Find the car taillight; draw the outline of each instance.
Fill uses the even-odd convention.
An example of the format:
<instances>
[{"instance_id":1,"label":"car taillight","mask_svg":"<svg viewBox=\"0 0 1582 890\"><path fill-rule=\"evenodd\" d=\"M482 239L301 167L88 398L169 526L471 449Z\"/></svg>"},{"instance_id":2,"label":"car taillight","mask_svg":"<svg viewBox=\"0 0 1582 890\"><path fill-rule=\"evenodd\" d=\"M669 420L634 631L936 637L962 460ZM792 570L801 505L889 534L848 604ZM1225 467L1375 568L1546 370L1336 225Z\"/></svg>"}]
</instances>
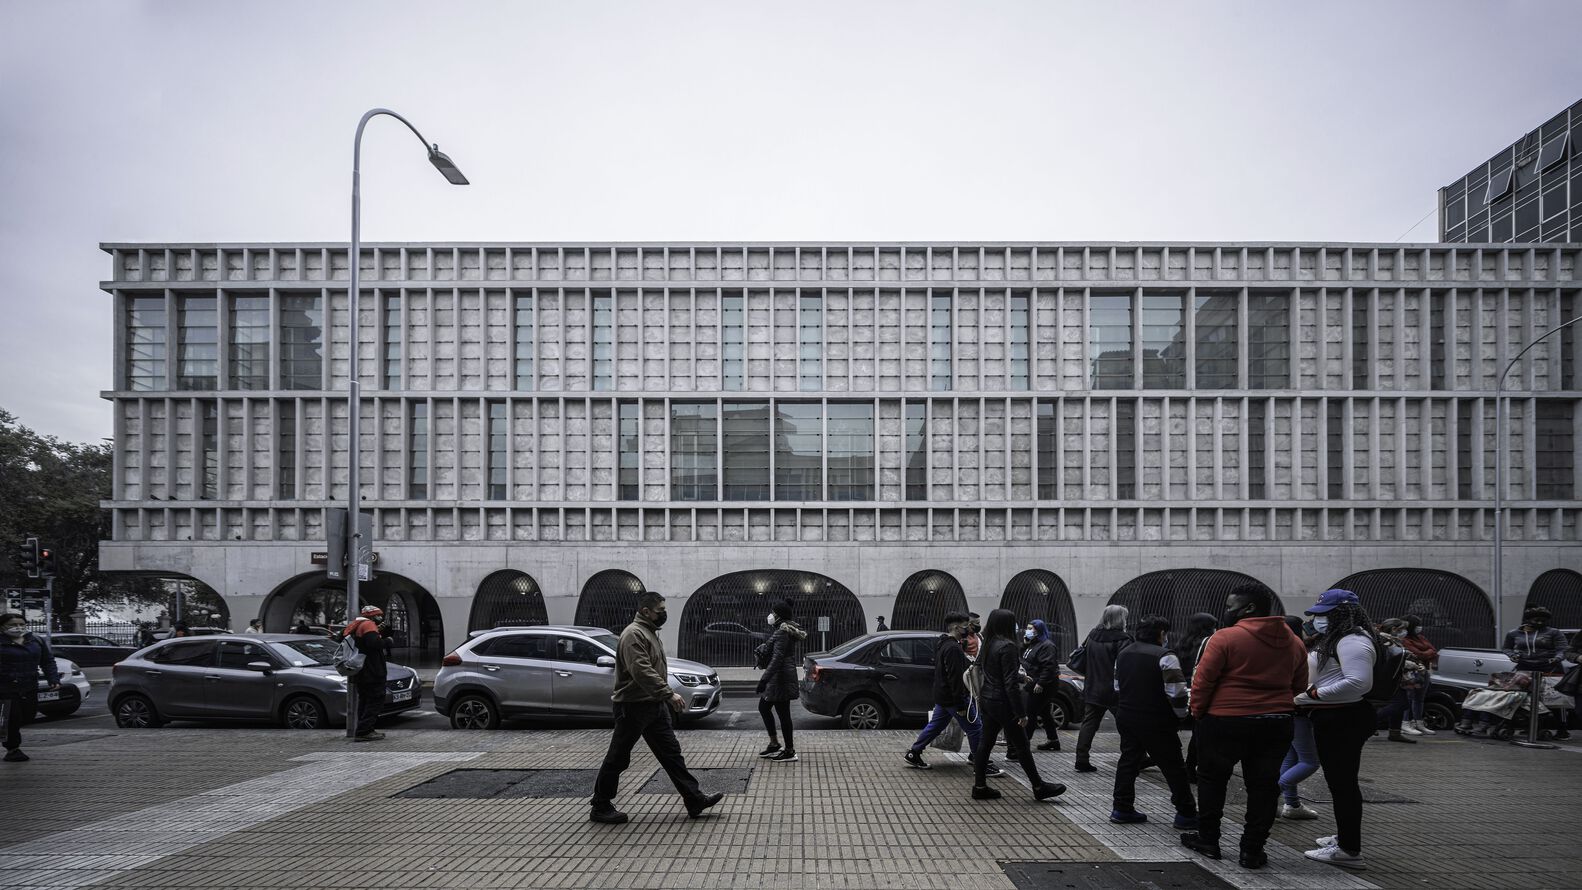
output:
<instances>
[{"instance_id":1,"label":"car taillight","mask_svg":"<svg viewBox=\"0 0 1582 890\"><path fill-rule=\"evenodd\" d=\"M821 666L814 664L810 673L810 682L817 683L821 682L823 669Z\"/></svg>"},{"instance_id":2,"label":"car taillight","mask_svg":"<svg viewBox=\"0 0 1582 890\"><path fill-rule=\"evenodd\" d=\"M442 661L442 666L460 666L462 663L462 657L453 651L452 653L445 655Z\"/></svg>"}]
</instances>

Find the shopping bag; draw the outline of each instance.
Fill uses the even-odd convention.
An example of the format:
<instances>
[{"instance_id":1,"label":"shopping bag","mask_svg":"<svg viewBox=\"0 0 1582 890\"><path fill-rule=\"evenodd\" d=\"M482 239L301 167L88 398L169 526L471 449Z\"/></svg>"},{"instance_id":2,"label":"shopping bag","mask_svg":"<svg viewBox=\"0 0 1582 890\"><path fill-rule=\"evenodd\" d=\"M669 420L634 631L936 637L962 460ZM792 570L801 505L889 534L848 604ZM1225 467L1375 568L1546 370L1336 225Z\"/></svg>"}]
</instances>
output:
<instances>
[{"instance_id":1,"label":"shopping bag","mask_svg":"<svg viewBox=\"0 0 1582 890\"><path fill-rule=\"evenodd\" d=\"M930 747L951 752L960 752L962 745L964 733L958 720L952 718L947 724L944 730L930 742Z\"/></svg>"}]
</instances>

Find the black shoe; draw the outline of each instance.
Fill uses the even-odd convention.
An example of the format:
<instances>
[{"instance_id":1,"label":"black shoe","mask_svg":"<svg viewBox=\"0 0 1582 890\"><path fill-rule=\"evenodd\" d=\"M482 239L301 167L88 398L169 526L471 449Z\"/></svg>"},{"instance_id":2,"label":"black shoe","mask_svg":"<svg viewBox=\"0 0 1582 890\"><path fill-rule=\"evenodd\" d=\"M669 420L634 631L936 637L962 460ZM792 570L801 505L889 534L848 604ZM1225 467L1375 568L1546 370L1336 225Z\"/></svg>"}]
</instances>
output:
<instances>
[{"instance_id":1,"label":"black shoe","mask_svg":"<svg viewBox=\"0 0 1582 890\"><path fill-rule=\"evenodd\" d=\"M1399 732L1390 732L1388 736L1388 741L1409 744L1417 744L1416 740L1408 738Z\"/></svg>"},{"instance_id":2,"label":"black shoe","mask_svg":"<svg viewBox=\"0 0 1582 890\"><path fill-rule=\"evenodd\" d=\"M973 786L971 794L972 798L976 800L990 800L999 799L1003 796L998 790L987 786Z\"/></svg>"},{"instance_id":3,"label":"black shoe","mask_svg":"<svg viewBox=\"0 0 1582 890\"><path fill-rule=\"evenodd\" d=\"M629 820L627 814L611 808L604 810L595 809L590 812L590 821L597 823L617 825L618 824L626 824Z\"/></svg>"},{"instance_id":4,"label":"black shoe","mask_svg":"<svg viewBox=\"0 0 1582 890\"><path fill-rule=\"evenodd\" d=\"M1094 766L1089 762L1085 760L1075 763L1073 767L1075 771L1084 773L1097 772L1098 768Z\"/></svg>"},{"instance_id":5,"label":"black shoe","mask_svg":"<svg viewBox=\"0 0 1582 890\"><path fill-rule=\"evenodd\" d=\"M1023 758L1021 751L1012 752L1008 751L1006 759L1008 763L1020 763Z\"/></svg>"},{"instance_id":6,"label":"black shoe","mask_svg":"<svg viewBox=\"0 0 1582 890\"><path fill-rule=\"evenodd\" d=\"M762 751L758 752L757 756L760 758L767 758L772 756L781 750L781 745L777 742L772 742Z\"/></svg>"},{"instance_id":7,"label":"black shoe","mask_svg":"<svg viewBox=\"0 0 1582 890\"><path fill-rule=\"evenodd\" d=\"M1204 841L1197 832L1192 832L1180 835L1180 841L1181 845L1212 860L1220 860L1222 856L1218 842Z\"/></svg>"},{"instance_id":8,"label":"black shoe","mask_svg":"<svg viewBox=\"0 0 1582 890\"><path fill-rule=\"evenodd\" d=\"M1046 783L1041 784L1034 791L1035 800L1040 801L1056 797L1064 793L1067 789L1066 785L1059 783Z\"/></svg>"},{"instance_id":9,"label":"black shoe","mask_svg":"<svg viewBox=\"0 0 1582 890\"><path fill-rule=\"evenodd\" d=\"M794 749L787 748L780 751L767 759L773 762L791 762L799 759L797 754Z\"/></svg>"},{"instance_id":10,"label":"black shoe","mask_svg":"<svg viewBox=\"0 0 1582 890\"><path fill-rule=\"evenodd\" d=\"M1112 824L1138 824L1147 822L1148 818L1146 814L1134 810L1127 810L1113 809L1108 819Z\"/></svg>"},{"instance_id":11,"label":"black shoe","mask_svg":"<svg viewBox=\"0 0 1582 890\"><path fill-rule=\"evenodd\" d=\"M706 796L695 802L688 802L687 807L689 818L700 818L705 811L719 803L725 797L724 793L716 793Z\"/></svg>"},{"instance_id":12,"label":"black shoe","mask_svg":"<svg viewBox=\"0 0 1582 890\"><path fill-rule=\"evenodd\" d=\"M1569 740L1571 736L1568 730L1564 728L1554 731L1553 738L1556 740Z\"/></svg>"},{"instance_id":13,"label":"black shoe","mask_svg":"<svg viewBox=\"0 0 1582 890\"><path fill-rule=\"evenodd\" d=\"M912 768L924 770L931 769L931 765L927 763L919 752L909 750L906 754L904 758L907 765Z\"/></svg>"},{"instance_id":14,"label":"black shoe","mask_svg":"<svg viewBox=\"0 0 1582 890\"><path fill-rule=\"evenodd\" d=\"M1037 746L1037 750L1044 751L1061 751L1061 745L1058 740L1052 740Z\"/></svg>"},{"instance_id":15,"label":"black shoe","mask_svg":"<svg viewBox=\"0 0 1582 890\"><path fill-rule=\"evenodd\" d=\"M1243 868L1252 869L1257 869L1262 868L1267 865L1268 861L1267 855L1261 850L1252 851L1242 850L1239 855L1238 862Z\"/></svg>"},{"instance_id":16,"label":"black shoe","mask_svg":"<svg viewBox=\"0 0 1582 890\"><path fill-rule=\"evenodd\" d=\"M1002 778L1007 774L1000 767L991 761L985 768L985 778Z\"/></svg>"},{"instance_id":17,"label":"black shoe","mask_svg":"<svg viewBox=\"0 0 1582 890\"><path fill-rule=\"evenodd\" d=\"M8 750L2 759L6 762L24 762L31 759L18 748Z\"/></svg>"}]
</instances>

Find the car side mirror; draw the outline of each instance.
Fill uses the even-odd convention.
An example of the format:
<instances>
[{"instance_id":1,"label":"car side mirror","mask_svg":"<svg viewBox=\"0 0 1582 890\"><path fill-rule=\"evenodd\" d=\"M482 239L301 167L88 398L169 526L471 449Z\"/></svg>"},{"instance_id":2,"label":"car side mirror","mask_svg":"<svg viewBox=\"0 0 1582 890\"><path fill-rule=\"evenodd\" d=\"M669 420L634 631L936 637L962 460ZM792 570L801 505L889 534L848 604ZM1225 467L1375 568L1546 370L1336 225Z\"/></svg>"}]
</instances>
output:
<instances>
[{"instance_id":1,"label":"car side mirror","mask_svg":"<svg viewBox=\"0 0 1582 890\"><path fill-rule=\"evenodd\" d=\"M616 660L613 656L604 655L596 657L595 665L602 668L613 668L616 664Z\"/></svg>"},{"instance_id":2,"label":"car side mirror","mask_svg":"<svg viewBox=\"0 0 1582 890\"><path fill-rule=\"evenodd\" d=\"M271 663L264 661L255 661L247 663L247 668L268 675L273 673L274 667Z\"/></svg>"}]
</instances>

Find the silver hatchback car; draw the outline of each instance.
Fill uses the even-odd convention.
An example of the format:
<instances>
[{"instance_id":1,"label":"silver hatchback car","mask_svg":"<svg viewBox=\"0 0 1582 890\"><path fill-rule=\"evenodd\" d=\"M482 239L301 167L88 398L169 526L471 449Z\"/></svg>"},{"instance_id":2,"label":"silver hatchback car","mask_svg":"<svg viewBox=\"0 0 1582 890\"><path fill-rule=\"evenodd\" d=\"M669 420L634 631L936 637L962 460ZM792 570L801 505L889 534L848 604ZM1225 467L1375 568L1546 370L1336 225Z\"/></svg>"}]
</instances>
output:
<instances>
[{"instance_id":1,"label":"silver hatchback car","mask_svg":"<svg viewBox=\"0 0 1582 890\"><path fill-rule=\"evenodd\" d=\"M346 680L332 665L337 644L324 637L286 634L250 634L171 639L159 642L114 665L107 704L121 728L150 728L178 719L267 720L292 729L316 729L344 723L346 710ZM390 714L418 707L422 695L417 673L407 666L387 665L386 701L381 714Z\"/></svg>"},{"instance_id":2,"label":"silver hatchback car","mask_svg":"<svg viewBox=\"0 0 1582 890\"><path fill-rule=\"evenodd\" d=\"M495 729L503 718L522 716L610 716L617 637L604 628L571 626L508 627L475 632L469 641L445 657L434 683L435 708L458 729ZM681 717L699 719L718 709L722 698L718 675L711 667L692 661L668 659L670 688L682 696L688 706Z\"/></svg>"}]
</instances>

